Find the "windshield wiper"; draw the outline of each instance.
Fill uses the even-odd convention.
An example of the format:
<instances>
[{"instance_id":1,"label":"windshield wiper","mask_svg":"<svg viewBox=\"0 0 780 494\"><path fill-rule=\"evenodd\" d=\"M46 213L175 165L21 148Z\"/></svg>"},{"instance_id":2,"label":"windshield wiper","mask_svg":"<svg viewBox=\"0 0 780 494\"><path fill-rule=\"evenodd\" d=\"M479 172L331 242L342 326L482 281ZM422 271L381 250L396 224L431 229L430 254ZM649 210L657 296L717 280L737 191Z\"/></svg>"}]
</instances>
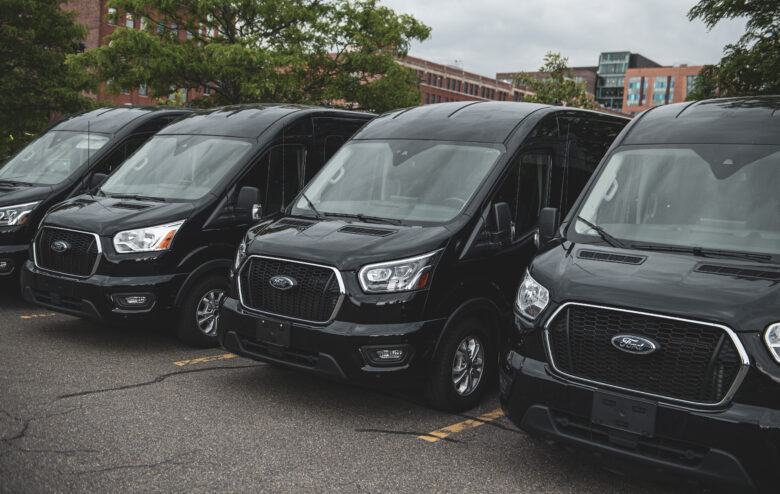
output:
<instances>
[{"instance_id":1,"label":"windshield wiper","mask_svg":"<svg viewBox=\"0 0 780 494\"><path fill-rule=\"evenodd\" d=\"M390 224L397 225L402 225L401 220L372 216L368 216L363 214L335 213L327 212L323 215L333 217L339 217L352 218L357 219L363 222L369 222Z\"/></svg>"},{"instance_id":2,"label":"windshield wiper","mask_svg":"<svg viewBox=\"0 0 780 494\"><path fill-rule=\"evenodd\" d=\"M19 186L31 186L32 184L25 182L18 181L5 179L0 179L0 184L5 184Z\"/></svg>"},{"instance_id":3,"label":"windshield wiper","mask_svg":"<svg viewBox=\"0 0 780 494\"><path fill-rule=\"evenodd\" d=\"M598 233L601 238L611 246L617 248L625 248L625 244L607 232L601 227L585 219L580 216L577 216L576 219L582 222L592 229Z\"/></svg>"},{"instance_id":4,"label":"windshield wiper","mask_svg":"<svg viewBox=\"0 0 780 494\"><path fill-rule=\"evenodd\" d=\"M133 194L110 194L110 198L132 199L140 201L147 201L166 202L166 199L164 198L152 196L148 196Z\"/></svg>"},{"instance_id":5,"label":"windshield wiper","mask_svg":"<svg viewBox=\"0 0 780 494\"><path fill-rule=\"evenodd\" d=\"M694 247L673 246L642 244L631 244L630 247L641 250L672 252L689 253L701 257L724 257L745 259L753 261L765 263L767 262L771 263L772 259L772 255L739 251L735 251Z\"/></svg>"},{"instance_id":6,"label":"windshield wiper","mask_svg":"<svg viewBox=\"0 0 780 494\"><path fill-rule=\"evenodd\" d=\"M301 194L302 196L306 201L314 213L316 218L320 220L324 219L323 218L323 215L319 212L312 202L302 190Z\"/></svg>"}]
</instances>

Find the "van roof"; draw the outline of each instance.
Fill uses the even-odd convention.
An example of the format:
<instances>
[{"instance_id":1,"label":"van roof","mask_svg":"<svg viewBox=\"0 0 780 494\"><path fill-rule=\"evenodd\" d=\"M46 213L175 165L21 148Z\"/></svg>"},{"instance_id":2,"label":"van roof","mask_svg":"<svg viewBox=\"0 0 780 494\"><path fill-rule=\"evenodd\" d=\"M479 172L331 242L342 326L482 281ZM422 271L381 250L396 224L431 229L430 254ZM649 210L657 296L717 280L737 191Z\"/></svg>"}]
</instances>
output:
<instances>
[{"instance_id":1,"label":"van roof","mask_svg":"<svg viewBox=\"0 0 780 494\"><path fill-rule=\"evenodd\" d=\"M163 113L180 114L193 111L187 108L164 106L119 106L99 108L70 117L54 126L52 130L60 130L84 132L89 131L99 133L114 134L130 123L145 116L149 116L153 113Z\"/></svg>"},{"instance_id":2,"label":"van roof","mask_svg":"<svg viewBox=\"0 0 780 494\"><path fill-rule=\"evenodd\" d=\"M295 119L306 115L319 116L340 116L367 119L373 117L371 114L303 105L279 104L254 104L221 107L197 112L182 119L163 129L160 134L214 135L251 138L257 138L269 127L278 121L295 114Z\"/></svg>"},{"instance_id":3,"label":"van roof","mask_svg":"<svg viewBox=\"0 0 780 494\"><path fill-rule=\"evenodd\" d=\"M636 118L621 144L682 144L705 143L742 144L780 144L780 96L726 98L666 105L648 110Z\"/></svg>"},{"instance_id":4,"label":"van roof","mask_svg":"<svg viewBox=\"0 0 780 494\"><path fill-rule=\"evenodd\" d=\"M533 113L541 110L594 112L575 108L518 102L483 102L467 101L427 105L398 110L387 113L375 119L357 134L353 139L422 139L494 143L504 143L523 120Z\"/></svg>"}]
</instances>

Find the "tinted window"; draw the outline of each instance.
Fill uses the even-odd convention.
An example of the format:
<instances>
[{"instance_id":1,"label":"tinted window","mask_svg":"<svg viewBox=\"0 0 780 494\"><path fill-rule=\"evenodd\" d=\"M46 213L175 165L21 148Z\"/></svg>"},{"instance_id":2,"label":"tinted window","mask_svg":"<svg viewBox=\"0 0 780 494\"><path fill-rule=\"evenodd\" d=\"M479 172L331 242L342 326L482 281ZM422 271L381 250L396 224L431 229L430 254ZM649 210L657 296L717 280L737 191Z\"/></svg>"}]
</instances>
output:
<instances>
[{"instance_id":1,"label":"tinted window","mask_svg":"<svg viewBox=\"0 0 780 494\"><path fill-rule=\"evenodd\" d=\"M296 196L301 185L300 179L303 168L304 155L303 148L299 146L277 146L262 155L249 172L240 182L237 190L244 186L258 187L260 194L260 199L264 212L269 213L279 211L291 200Z\"/></svg>"},{"instance_id":2,"label":"tinted window","mask_svg":"<svg viewBox=\"0 0 780 494\"><path fill-rule=\"evenodd\" d=\"M531 151L522 155L511 164L509 173L494 199L494 203L505 202L509 205L512 213L513 229L513 241L519 238L536 226L538 219L539 213L546 204L548 194L551 157L549 151Z\"/></svg>"}]
</instances>

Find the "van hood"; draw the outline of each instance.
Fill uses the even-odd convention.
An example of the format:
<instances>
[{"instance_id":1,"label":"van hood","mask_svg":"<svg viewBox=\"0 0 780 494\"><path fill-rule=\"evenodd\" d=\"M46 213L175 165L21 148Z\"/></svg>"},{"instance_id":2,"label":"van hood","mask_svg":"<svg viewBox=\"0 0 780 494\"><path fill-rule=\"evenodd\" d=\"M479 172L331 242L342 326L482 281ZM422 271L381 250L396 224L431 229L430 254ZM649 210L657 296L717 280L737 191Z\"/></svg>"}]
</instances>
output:
<instances>
[{"instance_id":1,"label":"van hood","mask_svg":"<svg viewBox=\"0 0 780 494\"><path fill-rule=\"evenodd\" d=\"M725 324L736 331L764 331L768 325L780 322L780 265L738 259L696 256L685 254L611 248L573 243L566 241L551 248L536 258L530 269L531 275L550 290L551 299L558 303L579 302L618 307L716 323ZM626 263L626 258L606 260L592 257L602 258L606 255L632 256L634 264Z\"/></svg>"},{"instance_id":2,"label":"van hood","mask_svg":"<svg viewBox=\"0 0 780 494\"><path fill-rule=\"evenodd\" d=\"M10 206L38 201L44 200L53 192L53 187L49 186L37 185L28 186L24 185L12 185L0 183L0 207Z\"/></svg>"},{"instance_id":3,"label":"van hood","mask_svg":"<svg viewBox=\"0 0 780 494\"><path fill-rule=\"evenodd\" d=\"M50 209L45 218L44 225L55 226L91 232L101 235L113 235L124 230L160 225L189 218L194 209L194 204L189 202L174 202L168 203L106 197L86 196L82 195L59 204Z\"/></svg>"},{"instance_id":4,"label":"van hood","mask_svg":"<svg viewBox=\"0 0 780 494\"><path fill-rule=\"evenodd\" d=\"M305 220L294 217L284 217L275 222L263 224L249 230L247 254L286 258L333 266L345 271L356 270L366 264L407 258L437 250L445 245L452 233L444 226L424 227L355 222L338 219L316 220Z\"/></svg>"}]
</instances>

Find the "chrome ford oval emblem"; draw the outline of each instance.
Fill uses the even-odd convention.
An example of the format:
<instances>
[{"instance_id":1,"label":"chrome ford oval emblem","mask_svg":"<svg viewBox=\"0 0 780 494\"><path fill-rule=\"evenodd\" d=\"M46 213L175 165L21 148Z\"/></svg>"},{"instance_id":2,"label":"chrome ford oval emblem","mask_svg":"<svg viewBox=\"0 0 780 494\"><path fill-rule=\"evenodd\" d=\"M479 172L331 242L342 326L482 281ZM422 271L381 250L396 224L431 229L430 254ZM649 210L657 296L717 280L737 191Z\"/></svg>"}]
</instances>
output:
<instances>
[{"instance_id":1,"label":"chrome ford oval emblem","mask_svg":"<svg viewBox=\"0 0 780 494\"><path fill-rule=\"evenodd\" d=\"M269 284L274 288L280 290L286 291L292 289L297 286L297 282L294 278L287 276L281 275L277 275L269 278Z\"/></svg>"},{"instance_id":2,"label":"chrome ford oval emblem","mask_svg":"<svg viewBox=\"0 0 780 494\"><path fill-rule=\"evenodd\" d=\"M611 340L612 345L616 348L622 351L633 354L650 354L656 351L660 348L660 345L651 339L635 335L621 334L613 337Z\"/></svg>"},{"instance_id":3,"label":"chrome ford oval emblem","mask_svg":"<svg viewBox=\"0 0 780 494\"><path fill-rule=\"evenodd\" d=\"M69 250L71 246L68 242L61 240L55 240L50 246L51 250L57 253L63 253Z\"/></svg>"}]
</instances>

